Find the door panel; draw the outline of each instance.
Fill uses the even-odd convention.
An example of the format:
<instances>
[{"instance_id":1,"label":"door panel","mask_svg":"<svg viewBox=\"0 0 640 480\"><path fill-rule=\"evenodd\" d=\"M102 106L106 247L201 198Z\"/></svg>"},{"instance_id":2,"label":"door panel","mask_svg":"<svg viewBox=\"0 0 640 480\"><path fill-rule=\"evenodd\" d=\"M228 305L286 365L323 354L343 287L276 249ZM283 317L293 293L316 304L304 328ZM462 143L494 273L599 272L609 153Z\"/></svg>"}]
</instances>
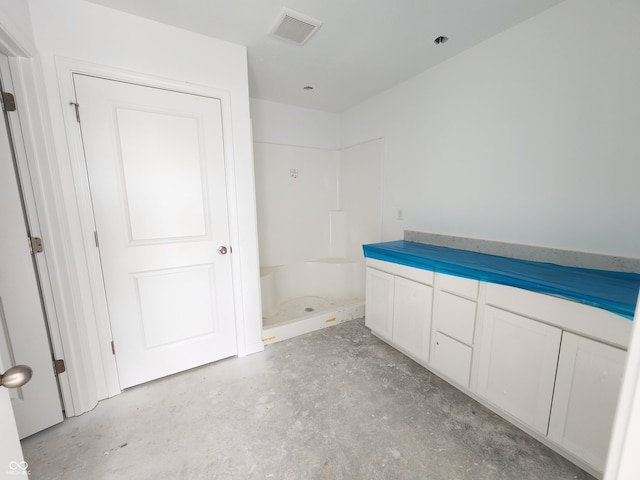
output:
<instances>
[{"instance_id":1,"label":"door panel","mask_svg":"<svg viewBox=\"0 0 640 480\"><path fill-rule=\"evenodd\" d=\"M32 380L21 388L9 390L9 394L15 415L19 434L22 438L49 427L63 420L58 387L53 368L51 351L35 268L28 245L28 235L6 121L4 116L0 122L0 226L0 311L0 362L4 365L28 364L35 371ZM6 58L0 58L2 74L6 73Z\"/></svg>"},{"instance_id":2,"label":"door panel","mask_svg":"<svg viewBox=\"0 0 640 480\"><path fill-rule=\"evenodd\" d=\"M224 152L220 101L216 99L75 74L74 84L81 117L81 129L99 244L101 262L121 387L125 388L236 354L236 343L230 256L218 253L218 248L229 244Z\"/></svg>"},{"instance_id":3,"label":"door panel","mask_svg":"<svg viewBox=\"0 0 640 480\"><path fill-rule=\"evenodd\" d=\"M145 342L147 349L175 342L184 341L204 335L209 335L217 330L214 305L215 299L215 290L214 269L212 265L205 265L186 269L164 270L135 275L142 328L145 333ZM178 323L171 321L181 315L190 319L189 323Z\"/></svg>"},{"instance_id":4,"label":"door panel","mask_svg":"<svg viewBox=\"0 0 640 480\"><path fill-rule=\"evenodd\" d=\"M188 239L192 237L205 237L209 229L206 213L207 202L203 190L206 171L206 158L201 158L202 147L198 130L199 122L194 118L179 117L156 112L148 112L117 108L117 120L121 154L121 165L124 181L130 240L134 242Z\"/></svg>"}]
</instances>

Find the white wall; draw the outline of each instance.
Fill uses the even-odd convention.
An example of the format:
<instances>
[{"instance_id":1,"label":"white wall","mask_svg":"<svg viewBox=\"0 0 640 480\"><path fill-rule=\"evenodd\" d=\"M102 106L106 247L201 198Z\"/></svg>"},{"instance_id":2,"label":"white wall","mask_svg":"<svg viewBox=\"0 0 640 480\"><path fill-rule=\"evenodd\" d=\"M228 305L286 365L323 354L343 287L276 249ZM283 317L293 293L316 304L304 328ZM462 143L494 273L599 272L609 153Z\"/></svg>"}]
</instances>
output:
<instances>
[{"instance_id":1,"label":"white wall","mask_svg":"<svg viewBox=\"0 0 640 480\"><path fill-rule=\"evenodd\" d=\"M274 266L330 257L330 212L337 208L338 194L338 182L337 178L339 155L337 150L339 139L339 116L335 114L252 98L250 104L253 130L260 261L261 266ZM298 170L298 178L291 178L290 169Z\"/></svg>"},{"instance_id":2,"label":"white wall","mask_svg":"<svg viewBox=\"0 0 640 480\"><path fill-rule=\"evenodd\" d=\"M330 257L348 257L355 261L363 260L361 244L380 241L381 157L382 140L378 139L344 149L338 149L340 123L338 115L271 102L251 99L251 108L253 127L260 253L261 266L273 266ZM291 169L298 170L297 178L291 178Z\"/></svg>"},{"instance_id":3,"label":"white wall","mask_svg":"<svg viewBox=\"0 0 640 480\"><path fill-rule=\"evenodd\" d=\"M325 149L339 149L340 131L339 115L331 113L297 107L274 102L256 99L251 99L250 103L253 128L253 138L255 142L320 148Z\"/></svg>"},{"instance_id":4,"label":"white wall","mask_svg":"<svg viewBox=\"0 0 640 480\"><path fill-rule=\"evenodd\" d=\"M244 47L213 39L78 0L29 0L35 42L40 56L52 131L51 161L56 169L51 189L57 196L57 207L66 222L66 247L77 278L74 294L80 304L81 316L74 321L86 323L92 341L98 339L90 332L99 328L90 324L95 317L91 301L92 295L87 282L89 277L83 252L83 234L79 213L85 192L75 192L70 149L63 119L71 99L62 97L57 68L68 59L79 62L85 62L114 70L168 80L186 85L195 85L227 91L230 97L232 143L231 147L235 184L230 186L234 199L231 225L234 253L236 312L239 325L239 354L262 350L256 217L247 74L246 51ZM94 351L99 347L92 343L86 346L97 372L103 367Z\"/></svg>"},{"instance_id":5,"label":"white wall","mask_svg":"<svg viewBox=\"0 0 640 480\"><path fill-rule=\"evenodd\" d=\"M341 192L340 207L347 213L348 227L348 235L347 256L353 261L361 263L364 274L364 260L362 244L381 242L382 236L381 214L382 202L382 170L383 160L382 155L383 139L376 139L340 150L340 188Z\"/></svg>"},{"instance_id":6,"label":"white wall","mask_svg":"<svg viewBox=\"0 0 640 480\"><path fill-rule=\"evenodd\" d=\"M337 151L303 147L256 142L254 147L260 254L260 262L262 266L275 266L330 257L330 212L336 208L337 196L337 171L339 155ZM291 176L291 169L298 171L295 178Z\"/></svg>"},{"instance_id":7,"label":"white wall","mask_svg":"<svg viewBox=\"0 0 640 480\"><path fill-rule=\"evenodd\" d=\"M8 35L30 53L35 53L29 6L27 2L22 0L0 0L0 24L2 24L7 35Z\"/></svg>"},{"instance_id":8,"label":"white wall","mask_svg":"<svg viewBox=\"0 0 640 480\"><path fill-rule=\"evenodd\" d=\"M385 138L384 167L384 239L401 239L405 229L621 255L640 257L639 189L640 57L636 52L640 41L640 3L635 0L569 0L351 109L342 115L342 145L350 145L379 136ZM404 208L405 221L396 220L397 208Z\"/></svg>"}]
</instances>

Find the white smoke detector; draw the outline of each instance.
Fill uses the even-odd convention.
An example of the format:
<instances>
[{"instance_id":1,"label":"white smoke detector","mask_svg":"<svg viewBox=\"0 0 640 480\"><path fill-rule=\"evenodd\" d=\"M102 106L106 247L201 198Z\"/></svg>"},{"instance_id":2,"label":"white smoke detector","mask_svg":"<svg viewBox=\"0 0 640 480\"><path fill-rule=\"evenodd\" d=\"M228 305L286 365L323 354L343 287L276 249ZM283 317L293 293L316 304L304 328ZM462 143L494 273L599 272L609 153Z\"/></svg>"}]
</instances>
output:
<instances>
[{"instance_id":1,"label":"white smoke detector","mask_svg":"<svg viewBox=\"0 0 640 480\"><path fill-rule=\"evenodd\" d=\"M322 22L318 20L287 8L283 8L278 17L273 27L269 32L272 36L291 42L302 45L313 35L322 24Z\"/></svg>"}]
</instances>

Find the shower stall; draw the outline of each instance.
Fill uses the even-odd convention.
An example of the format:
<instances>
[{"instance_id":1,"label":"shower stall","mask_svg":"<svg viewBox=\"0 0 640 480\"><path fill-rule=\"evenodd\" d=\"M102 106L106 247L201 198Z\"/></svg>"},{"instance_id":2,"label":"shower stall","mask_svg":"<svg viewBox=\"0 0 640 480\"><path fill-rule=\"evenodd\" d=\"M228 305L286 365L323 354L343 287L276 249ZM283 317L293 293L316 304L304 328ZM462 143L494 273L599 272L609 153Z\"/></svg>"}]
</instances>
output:
<instances>
[{"instance_id":1,"label":"shower stall","mask_svg":"<svg viewBox=\"0 0 640 480\"><path fill-rule=\"evenodd\" d=\"M381 241L381 191L382 141L378 139L342 150L332 150L255 142L254 147L260 257L263 327L263 342L271 343L363 316L365 266L361 244Z\"/></svg>"}]
</instances>

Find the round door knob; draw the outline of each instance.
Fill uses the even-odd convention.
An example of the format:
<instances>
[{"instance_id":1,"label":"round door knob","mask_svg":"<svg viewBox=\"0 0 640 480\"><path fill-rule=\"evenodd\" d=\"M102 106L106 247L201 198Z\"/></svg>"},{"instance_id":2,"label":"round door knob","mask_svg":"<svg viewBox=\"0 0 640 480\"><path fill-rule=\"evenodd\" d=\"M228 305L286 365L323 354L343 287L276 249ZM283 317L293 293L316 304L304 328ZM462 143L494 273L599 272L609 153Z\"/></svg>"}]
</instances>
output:
<instances>
[{"instance_id":1,"label":"round door knob","mask_svg":"<svg viewBox=\"0 0 640 480\"><path fill-rule=\"evenodd\" d=\"M227 253L227 247L225 246L220 246L218 249L219 254L224 255Z\"/></svg>"},{"instance_id":2,"label":"round door knob","mask_svg":"<svg viewBox=\"0 0 640 480\"><path fill-rule=\"evenodd\" d=\"M27 383L32 377L33 371L29 366L23 365L17 365L7 370L4 374L0 375L0 386L3 386L7 388L17 388L21 387Z\"/></svg>"}]
</instances>

